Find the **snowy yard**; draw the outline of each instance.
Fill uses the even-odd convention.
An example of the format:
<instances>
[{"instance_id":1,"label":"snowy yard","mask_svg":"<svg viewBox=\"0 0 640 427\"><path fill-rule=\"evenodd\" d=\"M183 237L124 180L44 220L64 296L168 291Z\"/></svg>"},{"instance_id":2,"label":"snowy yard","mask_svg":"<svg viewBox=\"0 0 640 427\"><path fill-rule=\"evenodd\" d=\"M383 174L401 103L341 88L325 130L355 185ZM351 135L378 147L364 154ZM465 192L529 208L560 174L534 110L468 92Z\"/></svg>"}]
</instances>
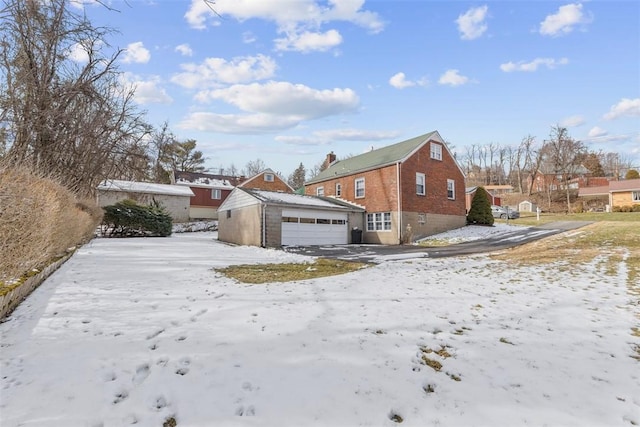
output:
<instances>
[{"instance_id":1,"label":"snowy yard","mask_svg":"<svg viewBox=\"0 0 640 427\"><path fill-rule=\"evenodd\" d=\"M308 261L306 257L275 250L229 246L216 241L214 232L174 234L171 238L123 239L96 239L83 247L38 289L1 326L0 426L160 426L172 416L179 426L394 426L401 422L403 426L628 426L640 424L640 363L631 357L638 338L630 335L639 307L631 305L622 275L607 275L598 260L576 271L545 267L518 267L483 256L390 261L350 274L299 282L258 285L237 284L212 270L233 264Z\"/></svg>"}]
</instances>

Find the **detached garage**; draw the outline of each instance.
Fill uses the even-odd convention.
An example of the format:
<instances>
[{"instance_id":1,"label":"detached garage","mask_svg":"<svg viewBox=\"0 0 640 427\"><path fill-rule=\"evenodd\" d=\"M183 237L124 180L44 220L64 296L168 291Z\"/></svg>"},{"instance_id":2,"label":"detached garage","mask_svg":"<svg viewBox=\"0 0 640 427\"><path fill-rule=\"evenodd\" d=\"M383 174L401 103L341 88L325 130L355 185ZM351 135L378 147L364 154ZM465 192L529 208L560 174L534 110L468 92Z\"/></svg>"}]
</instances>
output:
<instances>
[{"instance_id":1,"label":"detached garage","mask_svg":"<svg viewBox=\"0 0 640 427\"><path fill-rule=\"evenodd\" d=\"M219 227L218 236L219 240L237 244L267 247L324 245L331 244L350 244L350 230L355 227L362 229L364 209L336 198L310 196L237 187L219 208Z\"/></svg>"}]
</instances>

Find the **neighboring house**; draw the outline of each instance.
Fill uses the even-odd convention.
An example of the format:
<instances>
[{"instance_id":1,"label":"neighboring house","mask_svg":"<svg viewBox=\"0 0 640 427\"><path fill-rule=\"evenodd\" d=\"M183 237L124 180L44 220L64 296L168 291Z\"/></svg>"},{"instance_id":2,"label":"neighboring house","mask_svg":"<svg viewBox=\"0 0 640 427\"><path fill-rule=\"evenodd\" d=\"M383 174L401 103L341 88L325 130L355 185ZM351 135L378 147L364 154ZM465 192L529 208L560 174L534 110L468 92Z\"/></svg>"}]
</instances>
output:
<instances>
[{"instance_id":1,"label":"neighboring house","mask_svg":"<svg viewBox=\"0 0 640 427\"><path fill-rule=\"evenodd\" d=\"M468 213L471 207L472 201L475 194L477 190L478 186L474 186L472 187L466 187L465 192L465 202L466 212ZM501 197L496 196L493 192L487 190L491 204L492 205L501 206L502 202ZM486 191L486 187L485 188Z\"/></svg>"},{"instance_id":2,"label":"neighboring house","mask_svg":"<svg viewBox=\"0 0 640 427\"><path fill-rule=\"evenodd\" d=\"M97 188L97 197L98 205L102 207L112 205L118 202L127 199L135 200L138 204L149 205L155 201L161 204L171 216L174 222L185 222L189 220L189 210L190 200L194 195L190 188L172 185L141 182L137 182L117 180L104 180Z\"/></svg>"},{"instance_id":3,"label":"neighboring house","mask_svg":"<svg viewBox=\"0 0 640 427\"><path fill-rule=\"evenodd\" d=\"M363 243L401 244L429 235L464 226L466 221L464 174L438 132L434 131L405 141L336 162L333 152L327 156L328 167L315 177L304 184L306 195L334 196L364 207L366 211Z\"/></svg>"},{"instance_id":4,"label":"neighboring house","mask_svg":"<svg viewBox=\"0 0 640 427\"><path fill-rule=\"evenodd\" d=\"M608 208L611 209L618 207L624 207L640 205L640 179L631 179L633 180L610 181L608 186L592 187L580 188L577 196L585 202L585 209L600 208L603 202L608 202Z\"/></svg>"},{"instance_id":5,"label":"neighboring house","mask_svg":"<svg viewBox=\"0 0 640 427\"><path fill-rule=\"evenodd\" d=\"M280 176L270 169L265 169L265 170L248 179L240 184L238 186L245 188L266 190L267 191L279 191L289 193L293 193L296 191L284 181Z\"/></svg>"},{"instance_id":6,"label":"neighboring house","mask_svg":"<svg viewBox=\"0 0 640 427\"><path fill-rule=\"evenodd\" d=\"M267 247L320 245L325 244L346 244L350 242L350 230L355 227L362 230L364 209L337 199L316 197L289 193L237 187L219 208L219 224L218 239L230 243Z\"/></svg>"},{"instance_id":7,"label":"neighboring house","mask_svg":"<svg viewBox=\"0 0 640 427\"><path fill-rule=\"evenodd\" d=\"M189 217L192 219L218 219L218 208L235 187L239 184L244 181L244 177L189 172L179 171L173 173L172 185L185 186L191 189L194 195L190 202Z\"/></svg>"},{"instance_id":8,"label":"neighboring house","mask_svg":"<svg viewBox=\"0 0 640 427\"><path fill-rule=\"evenodd\" d=\"M507 194L513 193L514 189L513 186L509 185L485 185L483 186L490 194L494 195L498 195Z\"/></svg>"}]
</instances>

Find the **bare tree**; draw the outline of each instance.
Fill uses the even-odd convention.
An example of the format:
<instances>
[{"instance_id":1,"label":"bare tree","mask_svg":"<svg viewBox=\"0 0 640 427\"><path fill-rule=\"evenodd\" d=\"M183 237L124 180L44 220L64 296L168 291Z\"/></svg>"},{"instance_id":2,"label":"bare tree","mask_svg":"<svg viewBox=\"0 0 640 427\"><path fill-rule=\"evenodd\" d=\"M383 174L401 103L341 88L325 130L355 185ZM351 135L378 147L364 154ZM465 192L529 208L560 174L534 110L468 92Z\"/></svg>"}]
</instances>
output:
<instances>
[{"instance_id":1,"label":"bare tree","mask_svg":"<svg viewBox=\"0 0 640 427\"><path fill-rule=\"evenodd\" d=\"M586 150L582 142L577 141L570 137L566 128L557 125L551 128L550 138L545 143L547 160L552 167L556 177L559 177L565 188L567 205L567 212L571 212L570 197L570 188L569 181L576 172L580 164L580 159L582 159Z\"/></svg>"},{"instance_id":2,"label":"bare tree","mask_svg":"<svg viewBox=\"0 0 640 427\"><path fill-rule=\"evenodd\" d=\"M6 157L15 165L23 164L54 174L69 188L90 195L99 181L107 177L123 173L123 168L140 166L143 162L122 162L130 155L144 151L143 137L150 130L133 104L134 87L123 88L115 61L121 51L117 50L109 57L102 53L110 47L105 43L111 29L94 27L84 16L71 11L67 0L6 0L0 15L0 126L5 131ZM82 62L72 60L71 53L82 51L86 59Z\"/></svg>"},{"instance_id":3,"label":"bare tree","mask_svg":"<svg viewBox=\"0 0 640 427\"><path fill-rule=\"evenodd\" d=\"M265 165L264 161L258 158L258 159L251 161L250 161L245 165L244 172L243 174L249 177L251 177L260 173L266 169L266 165Z\"/></svg>"}]
</instances>

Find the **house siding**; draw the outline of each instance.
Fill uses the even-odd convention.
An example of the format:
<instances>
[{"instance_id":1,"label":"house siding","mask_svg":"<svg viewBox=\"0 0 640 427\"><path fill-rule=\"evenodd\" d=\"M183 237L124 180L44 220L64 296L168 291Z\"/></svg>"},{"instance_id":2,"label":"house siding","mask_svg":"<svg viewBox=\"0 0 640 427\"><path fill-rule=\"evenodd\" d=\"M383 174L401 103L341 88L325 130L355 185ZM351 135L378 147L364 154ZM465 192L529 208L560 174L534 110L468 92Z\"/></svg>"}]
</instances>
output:
<instances>
[{"instance_id":1,"label":"house siding","mask_svg":"<svg viewBox=\"0 0 640 427\"><path fill-rule=\"evenodd\" d=\"M289 193L293 192L290 186L284 181L275 173L271 171L267 171L259 174L251 178L240 185L242 187L250 189L257 189L269 191L277 191ZM265 181L265 173L269 173L274 175L274 181Z\"/></svg>"},{"instance_id":2,"label":"house siding","mask_svg":"<svg viewBox=\"0 0 640 427\"><path fill-rule=\"evenodd\" d=\"M219 217L218 235L218 239L222 241L242 245L261 246L261 239L262 235L261 224L261 204L255 204L231 210L231 218L227 218L226 211Z\"/></svg>"},{"instance_id":3,"label":"house siding","mask_svg":"<svg viewBox=\"0 0 640 427\"><path fill-rule=\"evenodd\" d=\"M624 192L611 192L611 205L614 207L632 206L640 203L639 201L634 201L632 195L632 191L628 191Z\"/></svg>"}]
</instances>

